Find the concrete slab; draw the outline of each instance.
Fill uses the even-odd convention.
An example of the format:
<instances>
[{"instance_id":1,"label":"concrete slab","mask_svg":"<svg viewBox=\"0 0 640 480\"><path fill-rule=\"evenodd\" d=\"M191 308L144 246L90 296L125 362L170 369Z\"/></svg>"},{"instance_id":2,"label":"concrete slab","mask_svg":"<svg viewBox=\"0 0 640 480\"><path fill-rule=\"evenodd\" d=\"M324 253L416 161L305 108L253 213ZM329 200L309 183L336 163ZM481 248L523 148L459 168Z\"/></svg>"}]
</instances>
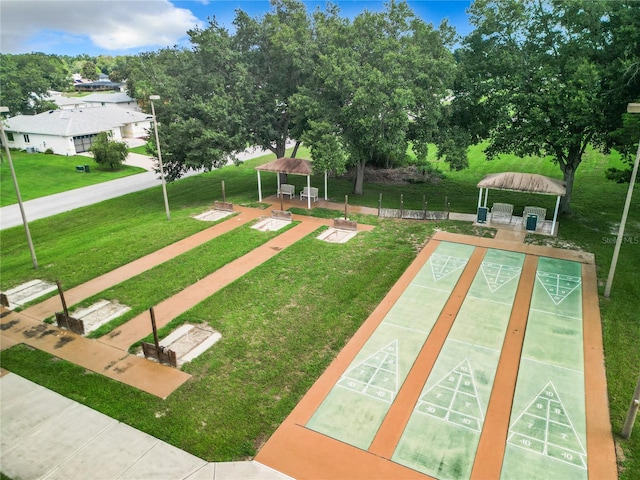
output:
<instances>
[{"instance_id":1,"label":"concrete slab","mask_svg":"<svg viewBox=\"0 0 640 480\"><path fill-rule=\"evenodd\" d=\"M42 428L48 421L64 413L65 408L70 408L73 404L69 399L48 390L36 389L21 398L20 402L15 402L2 411L2 422L0 422L0 449L2 453L2 464L4 469L4 456L20 441ZM3 391L5 387L5 381L10 375L1 377ZM9 397L14 397L14 393L8 393Z\"/></svg>"},{"instance_id":2,"label":"concrete slab","mask_svg":"<svg viewBox=\"0 0 640 480\"><path fill-rule=\"evenodd\" d=\"M84 331L86 335L97 329L101 326L118 317L125 313L131 309L129 306L123 305L115 301L101 300L86 308L83 308L71 313L71 317L82 320L84 324Z\"/></svg>"},{"instance_id":3,"label":"concrete slab","mask_svg":"<svg viewBox=\"0 0 640 480\"><path fill-rule=\"evenodd\" d=\"M263 480L283 480L292 478L281 473L256 461L249 461L245 462L224 462L216 463L215 475L214 480L254 480L258 479ZM189 480L192 480L190 476Z\"/></svg>"},{"instance_id":4,"label":"concrete slab","mask_svg":"<svg viewBox=\"0 0 640 480\"><path fill-rule=\"evenodd\" d=\"M158 442L142 457L118 478L122 480L155 480L164 478L169 479L180 479L185 478L202 468L208 463L203 460L164 442Z\"/></svg>"},{"instance_id":5,"label":"concrete slab","mask_svg":"<svg viewBox=\"0 0 640 480\"><path fill-rule=\"evenodd\" d=\"M25 305L25 304L57 289L57 285L46 281L36 279L25 283L18 286L5 292L9 301L9 308L13 310L18 307Z\"/></svg>"},{"instance_id":6,"label":"concrete slab","mask_svg":"<svg viewBox=\"0 0 640 480\"><path fill-rule=\"evenodd\" d=\"M279 230L283 228L292 222L287 220L282 220L270 218L266 218L258 222L250 228L256 229L262 231L275 231Z\"/></svg>"},{"instance_id":7,"label":"concrete slab","mask_svg":"<svg viewBox=\"0 0 640 480\"><path fill-rule=\"evenodd\" d=\"M228 217L230 215L234 214L234 212L219 210L209 210L205 212L195 216L194 218L198 220L205 221L217 221L224 218Z\"/></svg>"},{"instance_id":8,"label":"concrete slab","mask_svg":"<svg viewBox=\"0 0 640 480\"><path fill-rule=\"evenodd\" d=\"M89 442L78 444L78 449L74 454L58 464L45 478L49 480L65 480L71 478L79 478L79 473L87 476L82 478L107 479L114 479L118 478L148 452L159 440L122 423L114 421Z\"/></svg>"},{"instance_id":9,"label":"concrete slab","mask_svg":"<svg viewBox=\"0 0 640 480\"><path fill-rule=\"evenodd\" d=\"M334 228L330 227L315 238L330 243L345 243L357 235L358 231L353 231Z\"/></svg>"},{"instance_id":10,"label":"concrete slab","mask_svg":"<svg viewBox=\"0 0 640 480\"><path fill-rule=\"evenodd\" d=\"M32 434L23 438L2 454L2 466L3 472L13 478L42 478L62 461L73 456L78 447L85 444L98 434L116 421L95 411L74 402L68 401L69 405L62 414L44 423L42 427ZM46 404L41 407L47 408Z\"/></svg>"}]
</instances>

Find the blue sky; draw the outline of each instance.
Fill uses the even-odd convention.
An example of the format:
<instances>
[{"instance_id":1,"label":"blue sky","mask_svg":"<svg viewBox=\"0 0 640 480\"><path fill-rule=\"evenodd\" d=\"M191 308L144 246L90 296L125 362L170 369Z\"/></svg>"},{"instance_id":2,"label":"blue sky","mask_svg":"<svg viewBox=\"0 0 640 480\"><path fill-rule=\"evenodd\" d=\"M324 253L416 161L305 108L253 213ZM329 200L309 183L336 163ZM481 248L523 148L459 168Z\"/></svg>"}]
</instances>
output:
<instances>
[{"instance_id":1,"label":"blue sky","mask_svg":"<svg viewBox=\"0 0 640 480\"><path fill-rule=\"evenodd\" d=\"M258 16L270 10L269 0L188 0L182 1L160 0L1 0L0 5L0 52L10 54L37 52L62 55L129 55L176 45L189 46L187 30L197 26L206 27L208 18L215 17L220 24L230 27L237 8L243 10L253 17ZM465 11L471 0L409 0L408 4L417 15L437 27L445 17L462 36L471 30ZM364 10L379 11L384 9L384 2L372 0L333 0L341 9L341 15L352 18ZM321 0L303 1L310 12L318 8L324 9L326 2Z\"/></svg>"}]
</instances>

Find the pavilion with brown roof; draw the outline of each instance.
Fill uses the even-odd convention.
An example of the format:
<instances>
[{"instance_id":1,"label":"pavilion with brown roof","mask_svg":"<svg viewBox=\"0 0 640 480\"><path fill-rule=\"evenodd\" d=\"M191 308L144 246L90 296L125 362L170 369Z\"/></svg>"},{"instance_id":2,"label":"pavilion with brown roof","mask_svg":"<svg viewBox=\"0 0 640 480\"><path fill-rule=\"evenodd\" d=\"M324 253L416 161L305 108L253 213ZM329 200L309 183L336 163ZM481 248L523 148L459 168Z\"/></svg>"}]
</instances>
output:
<instances>
[{"instance_id":1,"label":"pavilion with brown roof","mask_svg":"<svg viewBox=\"0 0 640 480\"><path fill-rule=\"evenodd\" d=\"M566 194L566 183L563 181L537 174L510 172L502 172L504 173L487 174L477 185L479 189L478 210L483 206L487 207L488 190L491 189L540 194L557 196L550 235L554 235L558 212L559 208L560 198ZM484 203L482 201L483 188L485 190Z\"/></svg>"},{"instance_id":2,"label":"pavilion with brown roof","mask_svg":"<svg viewBox=\"0 0 640 480\"><path fill-rule=\"evenodd\" d=\"M277 186L279 192L281 184L280 174L283 173L295 175L302 175L307 177L307 188L311 190L311 176L313 172L312 162L308 160L296 158L287 158L283 157L262 165L255 167L258 177L258 185L259 201L262 202L261 171L272 172L278 173L277 178ZM327 173L325 169L324 182L324 199L327 200ZM311 197L307 196L308 209L311 209Z\"/></svg>"}]
</instances>

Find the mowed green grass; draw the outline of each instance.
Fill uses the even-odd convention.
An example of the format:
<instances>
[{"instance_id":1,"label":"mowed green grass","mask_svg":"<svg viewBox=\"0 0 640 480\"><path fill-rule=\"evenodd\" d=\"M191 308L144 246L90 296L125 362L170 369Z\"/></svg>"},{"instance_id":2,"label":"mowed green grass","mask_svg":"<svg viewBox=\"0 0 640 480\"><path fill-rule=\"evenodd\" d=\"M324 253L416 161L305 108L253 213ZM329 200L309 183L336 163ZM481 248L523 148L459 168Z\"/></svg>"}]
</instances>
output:
<instances>
[{"instance_id":1,"label":"mowed green grass","mask_svg":"<svg viewBox=\"0 0 640 480\"><path fill-rule=\"evenodd\" d=\"M194 375L189 382L163 401L22 346L2 352L2 366L210 461L250 458L280 423L386 293L436 228L473 234L471 226L455 222L432 223L387 221L363 216L357 220L376 224L376 229L342 245L326 244L307 237L173 321L160 335L184 321L208 323L223 334L221 342L183 369ZM237 204L257 202L255 165L273 158L267 157L169 184L172 221L166 221L160 187L30 224L41 268L34 272L21 227L0 232L3 290L32 278L61 279L68 288L209 226L190 218L221 197L221 180L225 181L227 200ZM620 432L634 389L640 363L640 323L636 317L640 288L636 278L640 267L640 205L636 195L631 208L611 298L600 298L613 432ZM595 254L600 291L604 288L627 188L604 180L604 168L620 165L620 159L592 153L578 171L571 216L560 218L559 237L551 243L562 248L580 248ZM561 177L551 161L502 159L487 163L476 150L469 171L446 172L446 178L438 183L389 187L366 184L364 197L350 195L351 181L330 178L329 196L339 202L348 194L350 203L377 206L380 192L391 208L403 193L406 209L411 201L420 207L425 194L432 210L447 197L453 211L473 213L477 204L477 183L484 174L503 170L536 172ZM625 456L620 478L631 479L640 468L640 435L638 430L630 441L620 441ZM491 192L488 201L509 201L521 209L525 205L547 206L545 197ZM275 193L275 175L262 174L264 196ZM152 303L169 292L151 298L140 289L139 301ZM306 183L304 177L289 176L290 183ZM322 187L322 176L314 176L312 184ZM340 216L340 212L318 212L324 216ZM229 253L228 259L241 254L241 249ZM162 290L162 275L154 279ZM541 238L531 235L529 241L542 242ZM194 279L184 277L185 286ZM179 288L180 279L170 289Z\"/></svg>"},{"instance_id":2,"label":"mowed green grass","mask_svg":"<svg viewBox=\"0 0 640 480\"><path fill-rule=\"evenodd\" d=\"M13 150L11 155L22 200L25 201L119 178L146 171L141 168L124 165L121 169L114 171L98 166L92 157L76 156L47 155L42 153L29 153ZM17 198L8 161L3 150L0 166L0 206L4 206L17 203ZM75 171L78 165L89 165L90 173Z\"/></svg>"}]
</instances>

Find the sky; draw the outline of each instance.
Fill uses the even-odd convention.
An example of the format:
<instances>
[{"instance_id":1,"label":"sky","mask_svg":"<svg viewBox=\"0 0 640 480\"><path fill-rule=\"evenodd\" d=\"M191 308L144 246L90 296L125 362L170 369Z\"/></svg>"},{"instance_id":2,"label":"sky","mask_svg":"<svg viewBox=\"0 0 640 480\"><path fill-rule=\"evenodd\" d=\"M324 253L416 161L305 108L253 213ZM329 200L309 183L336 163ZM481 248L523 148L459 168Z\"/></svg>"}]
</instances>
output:
<instances>
[{"instance_id":1,"label":"sky","mask_svg":"<svg viewBox=\"0 0 640 480\"><path fill-rule=\"evenodd\" d=\"M28 0L0 0L0 53L11 54L39 52L61 55L130 55L176 46L189 46L187 31L195 27L206 28L209 18L215 18L219 24L231 29L236 9L241 9L256 18L272 9L268 0ZM408 0L408 4L419 17L437 27L445 17L461 36L471 31L465 11L471 2L467 0ZM384 9L384 1L370 0L332 0L340 7L341 15L352 18L364 10L379 11ZM324 9L326 2L322 0L305 0L308 11L312 12L317 8Z\"/></svg>"}]
</instances>

